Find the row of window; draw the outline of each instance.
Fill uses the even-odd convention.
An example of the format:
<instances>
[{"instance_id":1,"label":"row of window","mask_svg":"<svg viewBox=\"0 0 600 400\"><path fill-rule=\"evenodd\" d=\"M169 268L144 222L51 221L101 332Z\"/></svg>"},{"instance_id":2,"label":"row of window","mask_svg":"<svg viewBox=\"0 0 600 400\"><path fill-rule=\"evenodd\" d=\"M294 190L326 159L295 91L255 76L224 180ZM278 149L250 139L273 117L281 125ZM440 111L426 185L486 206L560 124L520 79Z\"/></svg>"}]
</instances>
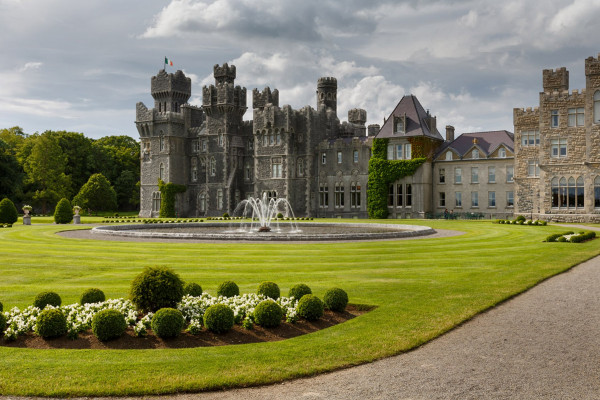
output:
<instances>
[{"instance_id":1,"label":"row of window","mask_svg":"<svg viewBox=\"0 0 600 400\"><path fill-rule=\"evenodd\" d=\"M353 160L354 164L359 162L359 151L354 149L353 154ZM337 151L337 164L341 164L343 160L343 152L341 151ZM326 165L327 161L327 153L323 152L321 155L321 161L323 165Z\"/></svg>"},{"instance_id":2,"label":"row of window","mask_svg":"<svg viewBox=\"0 0 600 400\"><path fill-rule=\"evenodd\" d=\"M504 147L500 147L498 151L498 158L506 158L507 156L506 150ZM471 153L471 159L479 159L480 157L480 153L478 149L473 149ZM454 159L453 152L451 151L447 151L445 155L445 160L447 161L451 161Z\"/></svg>"},{"instance_id":3,"label":"row of window","mask_svg":"<svg viewBox=\"0 0 600 400\"><path fill-rule=\"evenodd\" d=\"M412 148L410 143L404 143L406 144L387 145L387 160L408 160L412 158Z\"/></svg>"},{"instance_id":4,"label":"row of window","mask_svg":"<svg viewBox=\"0 0 600 400\"><path fill-rule=\"evenodd\" d=\"M350 208L360 208L361 204L361 185L357 182L352 182L350 185ZM345 187L343 183L336 182L334 186L334 204L335 208L345 208ZM319 187L319 208L329 208L329 187L327 183L322 183Z\"/></svg>"},{"instance_id":5,"label":"row of window","mask_svg":"<svg viewBox=\"0 0 600 400\"><path fill-rule=\"evenodd\" d=\"M407 207L412 207L412 185L407 183L408 184L390 184L388 191L388 207L394 207L398 208Z\"/></svg>"},{"instance_id":6,"label":"row of window","mask_svg":"<svg viewBox=\"0 0 600 400\"><path fill-rule=\"evenodd\" d=\"M459 208L463 208L463 199L462 192L454 192L454 207ZM496 191L488 191L488 207L492 208L496 208ZM446 192L439 192L438 195L439 200L438 207L443 208L447 207L450 205L447 203ZM470 208L479 208L479 192L471 192L471 201ZM514 207L514 191L507 191L505 199L506 201L506 207Z\"/></svg>"},{"instance_id":7,"label":"row of window","mask_svg":"<svg viewBox=\"0 0 600 400\"><path fill-rule=\"evenodd\" d=\"M454 184L463 184L463 179L462 168L457 166L454 170ZM476 184L480 183L479 178L479 167L471 167L471 184ZM488 166L488 183L496 183L496 166ZM514 166L506 166L506 183L512 183L514 176ZM445 168L440 168L438 171L439 183L442 184L446 183L446 175Z\"/></svg>"}]
</instances>

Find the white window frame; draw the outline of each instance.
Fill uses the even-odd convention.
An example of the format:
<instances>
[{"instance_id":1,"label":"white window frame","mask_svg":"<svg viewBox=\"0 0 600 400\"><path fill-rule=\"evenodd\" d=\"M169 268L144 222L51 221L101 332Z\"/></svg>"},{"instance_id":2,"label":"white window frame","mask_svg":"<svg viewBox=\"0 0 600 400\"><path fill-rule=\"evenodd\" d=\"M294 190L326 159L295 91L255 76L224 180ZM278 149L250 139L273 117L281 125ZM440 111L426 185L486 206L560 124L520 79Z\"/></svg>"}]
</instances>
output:
<instances>
[{"instance_id":1,"label":"white window frame","mask_svg":"<svg viewBox=\"0 0 600 400\"><path fill-rule=\"evenodd\" d=\"M559 116L559 110L551 110L551 117L550 127L553 128L558 128L559 126L560 121Z\"/></svg>"},{"instance_id":2,"label":"white window frame","mask_svg":"<svg viewBox=\"0 0 600 400\"><path fill-rule=\"evenodd\" d=\"M569 108L568 111L568 127L573 127L584 126L585 116L584 112L584 107L578 107L576 108Z\"/></svg>"},{"instance_id":3,"label":"white window frame","mask_svg":"<svg viewBox=\"0 0 600 400\"><path fill-rule=\"evenodd\" d=\"M495 166L488 166L488 183L496 183L496 170Z\"/></svg>"},{"instance_id":4,"label":"white window frame","mask_svg":"<svg viewBox=\"0 0 600 400\"><path fill-rule=\"evenodd\" d=\"M479 182L479 167L471 167L471 184L478 184Z\"/></svg>"},{"instance_id":5,"label":"white window frame","mask_svg":"<svg viewBox=\"0 0 600 400\"><path fill-rule=\"evenodd\" d=\"M456 167L454 170L454 183L457 184L462 184L462 168L460 167Z\"/></svg>"}]
</instances>

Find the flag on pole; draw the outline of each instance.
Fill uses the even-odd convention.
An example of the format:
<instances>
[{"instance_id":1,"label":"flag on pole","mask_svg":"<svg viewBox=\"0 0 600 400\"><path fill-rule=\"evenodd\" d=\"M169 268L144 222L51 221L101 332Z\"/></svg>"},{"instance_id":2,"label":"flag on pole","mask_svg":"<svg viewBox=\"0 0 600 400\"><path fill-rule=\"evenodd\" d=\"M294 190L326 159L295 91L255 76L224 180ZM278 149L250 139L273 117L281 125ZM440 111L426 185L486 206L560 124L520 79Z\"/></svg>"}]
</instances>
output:
<instances>
[{"instance_id":1,"label":"flag on pole","mask_svg":"<svg viewBox=\"0 0 600 400\"><path fill-rule=\"evenodd\" d=\"M166 65L173 66L173 64L172 60L169 60L166 56L164 61L165 67Z\"/></svg>"}]
</instances>

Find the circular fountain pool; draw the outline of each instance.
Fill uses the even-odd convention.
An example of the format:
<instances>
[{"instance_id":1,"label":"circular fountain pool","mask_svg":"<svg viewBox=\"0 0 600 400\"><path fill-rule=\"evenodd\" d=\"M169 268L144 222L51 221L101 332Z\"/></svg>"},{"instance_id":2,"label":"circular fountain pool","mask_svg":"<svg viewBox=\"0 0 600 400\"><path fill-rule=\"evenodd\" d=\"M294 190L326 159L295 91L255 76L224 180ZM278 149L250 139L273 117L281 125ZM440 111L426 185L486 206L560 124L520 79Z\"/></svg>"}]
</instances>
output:
<instances>
[{"instance_id":1,"label":"circular fountain pool","mask_svg":"<svg viewBox=\"0 0 600 400\"><path fill-rule=\"evenodd\" d=\"M300 223L293 225L289 223L280 223L272 228L271 232L259 232L255 229L251 229L238 223L172 223L168 224L158 224L103 226L92 228L92 234L130 237L168 239L183 239L229 241L334 241L375 240L401 238L434 234L435 230L429 227L423 226L395 224L360 223Z\"/></svg>"}]
</instances>

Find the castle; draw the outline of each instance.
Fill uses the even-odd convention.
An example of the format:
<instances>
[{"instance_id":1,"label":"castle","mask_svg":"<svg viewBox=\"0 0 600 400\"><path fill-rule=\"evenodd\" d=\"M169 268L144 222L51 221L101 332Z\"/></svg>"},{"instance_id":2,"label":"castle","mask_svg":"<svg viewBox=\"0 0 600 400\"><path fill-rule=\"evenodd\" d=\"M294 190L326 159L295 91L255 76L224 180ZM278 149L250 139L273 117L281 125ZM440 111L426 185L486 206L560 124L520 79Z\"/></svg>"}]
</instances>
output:
<instances>
[{"instance_id":1,"label":"castle","mask_svg":"<svg viewBox=\"0 0 600 400\"><path fill-rule=\"evenodd\" d=\"M438 130L436 118L412 95L404 96L381 125L366 125L366 110L356 108L348 111L348 122L340 122L337 113L337 79L330 77L319 78L316 87L316 109L308 105L296 111L288 105L279 106L279 91L268 88L252 91L253 120L245 121L247 90L235 84L236 68L227 64L213 66L215 84L203 87L201 108L186 104L191 95L191 80L180 71L169 74L162 70L151 79L151 93L155 102L152 110L138 102L136 110L136 125L141 138L141 217L158 216L161 202L158 180L186 185L186 192L176 195L177 216L219 216L232 212L241 200L250 197L284 197L289 201L296 215L314 217L367 218L367 187L373 138L387 139L387 160L427 159L413 174L389 183L387 211L390 218L427 218L455 213L488 218L512 218L515 214L560 221L599 221L600 214L600 60L590 57L585 61L586 90L568 92L568 71L564 68L543 71L543 90L538 108L514 109L514 134L505 130L465 133L455 139L453 126L446 126L445 139Z\"/></svg>"}]
</instances>

